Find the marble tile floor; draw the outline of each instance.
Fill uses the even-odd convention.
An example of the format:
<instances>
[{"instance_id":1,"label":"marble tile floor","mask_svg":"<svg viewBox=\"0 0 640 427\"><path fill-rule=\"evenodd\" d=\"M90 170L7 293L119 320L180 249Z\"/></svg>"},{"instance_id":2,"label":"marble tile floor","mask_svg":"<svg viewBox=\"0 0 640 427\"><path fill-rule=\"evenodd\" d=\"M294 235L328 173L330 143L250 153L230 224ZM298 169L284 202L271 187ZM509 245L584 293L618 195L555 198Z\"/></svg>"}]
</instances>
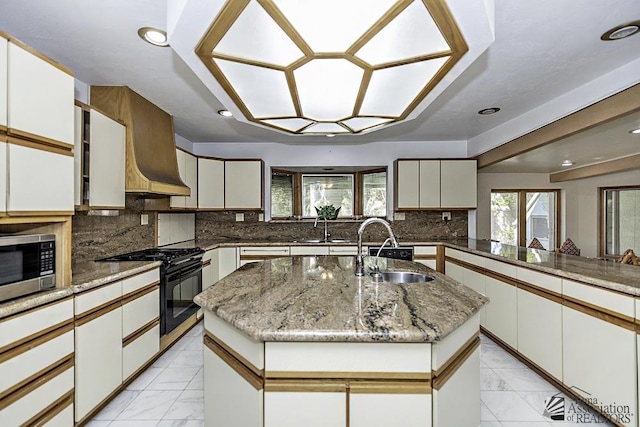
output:
<instances>
[{"instance_id":1,"label":"marble tile floor","mask_svg":"<svg viewBox=\"0 0 640 427\"><path fill-rule=\"evenodd\" d=\"M204 427L202 336L202 322L200 322L123 391L88 423L86 427ZM608 423L576 423L551 420L543 416L544 400L557 393L557 389L510 355L485 336L481 336L481 427L528 427L613 426ZM573 404L567 398L566 405Z\"/></svg>"}]
</instances>

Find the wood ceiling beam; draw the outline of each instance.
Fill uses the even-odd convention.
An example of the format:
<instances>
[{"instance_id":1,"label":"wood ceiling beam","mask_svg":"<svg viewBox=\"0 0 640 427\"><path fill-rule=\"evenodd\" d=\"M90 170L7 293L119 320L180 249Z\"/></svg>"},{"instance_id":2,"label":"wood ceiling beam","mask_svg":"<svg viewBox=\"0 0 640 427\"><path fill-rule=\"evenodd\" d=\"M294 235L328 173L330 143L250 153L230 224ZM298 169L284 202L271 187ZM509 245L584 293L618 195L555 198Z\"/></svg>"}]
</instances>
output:
<instances>
[{"instance_id":1,"label":"wood ceiling beam","mask_svg":"<svg viewBox=\"0 0 640 427\"><path fill-rule=\"evenodd\" d=\"M627 171L640 168L640 154L636 154L630 156L590 165L584 166L569 170L549 174L550 182L561 182L586 178Z\"/></svg>"},{"instance_id":2,"label":"wood ceiling beam","mask_svg":"<svg viewBox=\"0 0 640 427\"><path fill-rule=\"evenodd\" d=\"M552 143L562 139L611 121L632 113L640 111L640 83L631 87L544 126L493 149L477 156L478 170L510 158Z\"/></svg>"}]
</instances>

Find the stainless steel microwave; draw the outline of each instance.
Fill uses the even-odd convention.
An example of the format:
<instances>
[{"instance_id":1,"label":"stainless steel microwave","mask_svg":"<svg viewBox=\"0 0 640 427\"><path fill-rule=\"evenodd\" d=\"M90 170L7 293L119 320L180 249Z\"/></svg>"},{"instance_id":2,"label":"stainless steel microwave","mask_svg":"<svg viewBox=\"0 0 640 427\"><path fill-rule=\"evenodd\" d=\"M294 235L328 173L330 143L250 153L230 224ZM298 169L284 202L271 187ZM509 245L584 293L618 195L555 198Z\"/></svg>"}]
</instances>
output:
<instances>
[{"instance_id":1,"label":"stainless steel microwave","mask_svg":"<svg viewBox=\"0 0 640 427\"><path fill-rule=\"evenodd\" d=\"M55 288L55 270L56 266L55 235L51 234L37 234L33 235L0 235L0 302L43 290Z\"/></svg>"}]
</instances>

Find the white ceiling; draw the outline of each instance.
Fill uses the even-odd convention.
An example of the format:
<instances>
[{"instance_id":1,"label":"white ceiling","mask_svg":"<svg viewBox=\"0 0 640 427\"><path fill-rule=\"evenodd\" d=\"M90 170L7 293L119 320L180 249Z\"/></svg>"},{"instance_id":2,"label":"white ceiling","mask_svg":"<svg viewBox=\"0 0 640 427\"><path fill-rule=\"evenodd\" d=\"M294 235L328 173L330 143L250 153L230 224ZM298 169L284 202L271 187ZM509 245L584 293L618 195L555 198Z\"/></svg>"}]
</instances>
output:
<instances>
[{"instance_id":1,"label":"white ceiling","mask_svg":"<svg viewBox=\"0 0 640 427\"><path fill-rule=\"evenodd\" d=\"M602 42L599 35L616 25L640 19L640 2L636 0L618 0L613 2L574 0L497 0L495 7L495 43L457 79L415 120L367 135L336 137L330 143L359 143L375 141L460 141L476 137L566 93L640 58L640 34L618 42ZM223 107L172 49L154 47L137 38L137 29L144 26L166 27L166 2L161 0L2 0L0 4L0 30L18 38L73 70L78 79L88 84L129 86L174 116L176 132L193 142L247 142L318 143L327 142L325 137L293 137L218 116L215 112ZM584 150L584 156L598 157L598 149L606 153L613 150L598 140L590 151ZM494 106L503 109L493 116L479 116L477 110ZM529 153L526 162L536 162L535 153ZM545 155L556 163L558 155Z\"/></svg>"}]
</instances>

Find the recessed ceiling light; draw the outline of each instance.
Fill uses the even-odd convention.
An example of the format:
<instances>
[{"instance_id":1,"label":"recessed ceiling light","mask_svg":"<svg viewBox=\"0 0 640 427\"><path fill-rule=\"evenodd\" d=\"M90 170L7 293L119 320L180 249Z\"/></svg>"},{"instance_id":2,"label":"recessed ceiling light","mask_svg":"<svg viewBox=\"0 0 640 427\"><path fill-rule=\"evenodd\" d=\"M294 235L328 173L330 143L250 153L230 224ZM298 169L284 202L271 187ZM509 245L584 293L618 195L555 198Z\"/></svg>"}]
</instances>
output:
<instances>
[{"instance_id":1,"label":"recessed ceiling light","mask_svg":"<svg viewBox=\"0 0 640 427\"><path fill-rule=\"evenodd\" d=\"M232 117L233 115L230 111L226 110L220 110L219 109L218 114L224 117Z\"/></svg>"},{"instance_id":2,"label":"recessed ceiling light","mask_svg":"<svg viewBox=\"0 0 640 427\"><path fill-rule=\"evenodd\" d=\"M627 23L615 27L606 32L601 36L601 40L606 41L613 41L623 39L638 33L640 30L640 21L635 21Z\"/></svg>"},{"instance_id":3,"label":"recessed ceiling light","mask_svg":"<svg viewBox=\"0 0 640 427\"><path fill-rule=\"evenodd\" d=\"M161 47L165 47L169 45L167 39L167 35L165 31L156 28L150 27L143 27L138 30L138 35L145 41L153 45Z\"/></svg>"},{"instance_id":4,"label":"recessed ceiling light","mask_svg":"<svg viewBox=\"0 0 640 427\"><path fill-rule=\"evenodd\" d=\"M490 108L486 108L479 111L478 110L478 114L483 115L489 115L494 114L500 111L500 108L496 107L492 107Z\"/></svg>"},{"instance_id":5,"label":"recessed ceiling light","mask_svg":"<svg viewBox=\"0 0 640 427\"><path fill-rule=\"evenodd\" d=\"M568 167L574 165L574 163L570 160L564 160L561 164L561 166L566 167Z\"/></svg>"},{"instance_id":6,"label":"recessed ceiling light","mask_svg":"<svg viewBox=\"0 0 640 427\"><path fill-rule=\"evenodd\" d=\"M640 134L640 128L639 128L629 131L629 133L634 134Z\"/></svg>"}]
</instances>

